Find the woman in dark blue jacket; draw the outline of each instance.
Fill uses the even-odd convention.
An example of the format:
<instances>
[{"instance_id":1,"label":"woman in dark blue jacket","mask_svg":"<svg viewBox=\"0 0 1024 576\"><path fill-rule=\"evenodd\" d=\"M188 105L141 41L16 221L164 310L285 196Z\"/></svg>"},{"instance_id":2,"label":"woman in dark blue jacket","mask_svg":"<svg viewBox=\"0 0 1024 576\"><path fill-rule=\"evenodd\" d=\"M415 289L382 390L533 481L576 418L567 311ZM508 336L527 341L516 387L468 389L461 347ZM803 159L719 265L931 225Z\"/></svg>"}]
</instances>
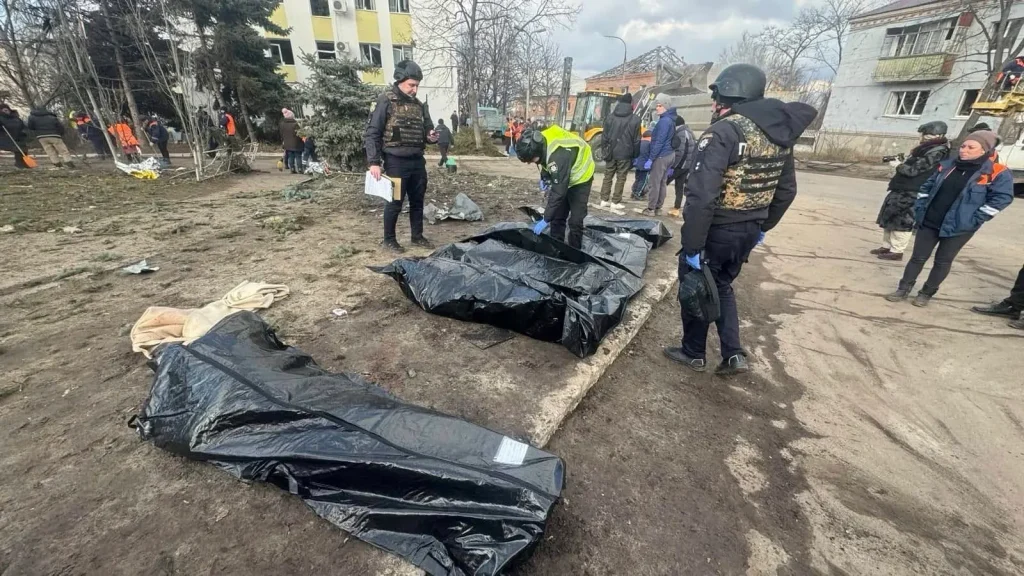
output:
<instances>
[{"instance_id":1,"label":"woman in dark blue jacket","mask_svg":"<svg viewBox=\"0 0 1024 576\"><path fill-rule=\"evenodd\" d=\"M960 146L958 158L944 161L921 188L915 206L915 223L918 230L912 256L896 291L885 298L893 303L908 297L925 263L935 250L935 260L927 280L912 303L919 307L926 306L948 274L953 260L980 227L1008 206L1013 201L1013 179L1011 171L1005 166L995 162L993 153L998 137L990 131L979 131L969 135Z\"/></svg>"}]
</instances>

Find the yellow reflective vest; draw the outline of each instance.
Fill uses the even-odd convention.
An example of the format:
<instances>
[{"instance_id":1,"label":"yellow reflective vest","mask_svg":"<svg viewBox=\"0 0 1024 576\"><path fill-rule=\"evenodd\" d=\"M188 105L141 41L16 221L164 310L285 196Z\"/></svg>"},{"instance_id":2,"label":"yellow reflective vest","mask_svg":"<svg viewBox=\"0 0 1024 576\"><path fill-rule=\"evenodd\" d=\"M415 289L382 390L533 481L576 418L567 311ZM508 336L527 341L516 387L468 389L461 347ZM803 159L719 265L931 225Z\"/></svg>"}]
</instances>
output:
<instances>
[{"instance_id":1,"label":"yellow reflective vest","mask_svg":"<svg viewBox=\"0 0 1024 576\"><path fill-rule=\"evenodd\" d=\"M546 142L546 148L548 157L561 148L577 148L576 160L571 170L569 186L574 186L586 182L592 178L595 172L596 166L592 156L591 147L580 137L556 125L553 125L541 132Z\"/></svg>"}]
</instances>

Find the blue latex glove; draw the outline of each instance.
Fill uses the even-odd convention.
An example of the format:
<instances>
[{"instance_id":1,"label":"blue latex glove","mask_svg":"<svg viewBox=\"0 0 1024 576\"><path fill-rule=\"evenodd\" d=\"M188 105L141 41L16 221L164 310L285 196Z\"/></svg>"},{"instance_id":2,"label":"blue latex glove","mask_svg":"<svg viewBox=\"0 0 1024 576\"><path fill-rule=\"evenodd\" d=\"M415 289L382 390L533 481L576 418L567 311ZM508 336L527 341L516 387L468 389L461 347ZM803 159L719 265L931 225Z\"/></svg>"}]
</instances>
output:
<instances>
[{"instance_id":1,"label":"blue latex glove","mask_svg":"<svg viewBox=\"0 0 1024 576\"><path fill-rule=\"evenodd\" d=\"M542 178L539 181L539 188L541 192L547 192L550 188L546 181Z\"/></svg>"},{"instance_id":2,"label":"blue latex glove","mask_svg":"<svg viewBox=\"0 0 1024 576\"><path fill-rule=\"evenodd\" d=\"M537 222L533 228L533 232L537 235L543 234L543 231L550 225L547 221L543 219Z\"/></svg>"},{"instance_id":3,"label":"blue latex glove","mask_svg":"<svg viewBox=\"0 0 1024 576\"><path fill-rule=\"evenodd\" d=\"M763 232L760 232L759 238L757 242L757 246L763 244L766 237L766 232L762 231Z\"/></svg>"},{"instance_id":4,"label":"blue latex glove","mask_svg":"<svg viewBox=\"0 0 1024 576\"><path fill-rule=\"evenodd\" d=\"M674 174L674 170L673 168L669 168L666 173L666 176L669 180L670 179L672 178Z\"/></svg>"},{"instance_id":5,"label":"blue latex glove","mask_svg":"<svg viewBox=\"0 0 1024 576\"><path fill-rule=\"evenodd\" d=\"M652 164L653 166L653 161L649 159L644 163L644 167L643 169L647 171L651 170Z\"/></svg>"},{"instance_id":6,"label":"blue latex glove","mask_svg":"<svg viewBox=\"0 0 1024 576\"><path fill-rule=\"evenodd\" d=\"M685 257L687 265L696 270L701 270L700 255L695 253L694 255Z\"/></svg>"}]
</instances>

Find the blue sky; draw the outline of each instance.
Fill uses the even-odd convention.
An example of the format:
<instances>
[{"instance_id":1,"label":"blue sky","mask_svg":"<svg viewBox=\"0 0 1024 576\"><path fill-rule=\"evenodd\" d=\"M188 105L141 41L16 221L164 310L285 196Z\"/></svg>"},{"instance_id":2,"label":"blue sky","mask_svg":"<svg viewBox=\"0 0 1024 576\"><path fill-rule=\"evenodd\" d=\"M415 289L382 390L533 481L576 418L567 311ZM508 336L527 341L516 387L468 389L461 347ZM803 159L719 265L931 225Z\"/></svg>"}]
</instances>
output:
<instances>
[{"instance_id":1,"label":"blue sky","mask_svg":"<svg viewBox=\"0 0 1024 576\"><path fill-rule=\"evenodd\" d=\"M807 0L640 0L584 0L582 11L572 29L567 31L557 30L554 34L565 56L574 57L574 76L580 79L622 63L622 44L616 40L602 38L602 34L616 35L625 39L628 46L628 57L632 58L659 45L670 46L689 63L715 61L723 48L735 42L745 30L756 32L768 24L786 24Z\"/></svg>"}]
</instances>

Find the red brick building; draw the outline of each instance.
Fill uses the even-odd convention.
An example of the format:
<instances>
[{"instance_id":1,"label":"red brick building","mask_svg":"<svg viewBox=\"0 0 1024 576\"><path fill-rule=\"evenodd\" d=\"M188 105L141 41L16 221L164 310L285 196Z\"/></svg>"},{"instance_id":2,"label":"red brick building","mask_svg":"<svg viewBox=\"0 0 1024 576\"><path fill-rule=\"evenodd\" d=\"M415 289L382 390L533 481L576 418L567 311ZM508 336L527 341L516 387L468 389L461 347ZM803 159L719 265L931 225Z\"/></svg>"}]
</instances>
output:
<instances>
[{"instance_id":1,"label":"red brick building","mask_svg":"<svg viewBox=\"0 0 1024 576\"><path fill-rule=\"evenodd\" d=\"M664 46L659 46L625 63L603 72L585 79L585 90L603 90L635 93L643 88L662 84L673 78L678 78L687 66L686 62L676 54L672 48Z\"/></svg>"}]
</instances>

